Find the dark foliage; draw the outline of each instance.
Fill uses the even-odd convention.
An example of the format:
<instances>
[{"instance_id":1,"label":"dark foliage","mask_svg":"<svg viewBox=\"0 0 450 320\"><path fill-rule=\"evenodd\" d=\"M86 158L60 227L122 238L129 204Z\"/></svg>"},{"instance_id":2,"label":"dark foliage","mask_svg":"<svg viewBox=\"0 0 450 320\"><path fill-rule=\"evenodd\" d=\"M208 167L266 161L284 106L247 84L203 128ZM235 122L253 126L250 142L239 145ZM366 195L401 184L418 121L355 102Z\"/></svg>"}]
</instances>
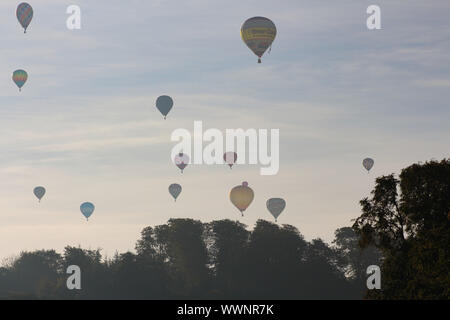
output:
<instances>
[{"instance_id":1,"label":"dark foliage","mask_svg":"<svg viewBox=\"0 0 450 320\"><path fill-rule=\"evenodd\" d=\"M361 246L374 245L382 251L384 257L382 266L382 291L370 292L368 298L387 299L450 299L450 164L450 160L445 159L439 162L433 161L422 164L415 164L403 169L398 179L391 175L381 177L376 180L376 186L372 193L372 199L366 198L361 201L363 213L356 221L353 227L361 237Z\"/></svg>"},{"instance_id":2,"label":"dark foliage","mask_svg":"<svg viewBox=\"0 0 450 320\"><path fill-rule=\"evenodd\" d=\"M204 223L189 219L170 219L167 224L144 229L136 245L136 253L128 252L116 255L111 259L103 259L99 250L89 250L73 247L66 247L62 255L52 251L23 252L14 262L0 269L0 297L11 299L222 299L358 299L364 297L354 278L345 276L352 263L359 266L358 254L361 250L354 238L355 234L341 234L339 240L347 243L345 250L340 242L336 247L331 247L318 238L310 243L306 242L295 227L288 225L280 226L260 219L252 231L248 231L245 225L235 221L225 220ZM81 268L82 290L68 290L66 284L68 265L77 265Z\"/></svg>"}]
</instances>

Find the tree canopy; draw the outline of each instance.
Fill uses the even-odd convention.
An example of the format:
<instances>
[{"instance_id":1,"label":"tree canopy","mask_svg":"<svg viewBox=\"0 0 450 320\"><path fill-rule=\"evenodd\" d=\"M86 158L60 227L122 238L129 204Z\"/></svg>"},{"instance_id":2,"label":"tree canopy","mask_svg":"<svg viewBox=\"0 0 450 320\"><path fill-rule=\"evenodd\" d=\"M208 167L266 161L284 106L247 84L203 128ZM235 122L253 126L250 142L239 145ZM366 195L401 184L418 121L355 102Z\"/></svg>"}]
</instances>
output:
<instances>
[{"instance_id":1,"label":"tree canopy","mask_svg":"<svg viewBox=\"0 0 450 320\"><path fill-rule=\"evenodd\" d=\"M450 178L450 159L439 161L432 161L421 164L414 164L402 170L397 179L393 174L377 178L375 187L370 198L362 199L361 204L363 213L355 222L353 227L361 237L360 243L363 247L369 245L374 245L381 250L383 255L382 273L382 291L370 291L368 297L387 299L450 299L450 293Z\"/></svg>"}]
</instances>

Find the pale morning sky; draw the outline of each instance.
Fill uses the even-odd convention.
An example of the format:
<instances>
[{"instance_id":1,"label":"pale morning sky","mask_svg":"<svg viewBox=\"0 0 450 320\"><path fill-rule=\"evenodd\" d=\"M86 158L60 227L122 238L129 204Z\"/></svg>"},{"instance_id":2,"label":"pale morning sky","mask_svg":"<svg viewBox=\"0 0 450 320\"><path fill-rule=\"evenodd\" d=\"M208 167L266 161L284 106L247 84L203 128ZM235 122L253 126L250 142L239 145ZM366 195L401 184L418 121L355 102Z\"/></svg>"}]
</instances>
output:
<instances>
[{"instance_id":1,"label":"pale morning sky","mask_svg":"<svg viewBox=\"0 0 450 320\"><path fill-rule=\"evenodd\" d=\"M280 224L293 224L308 240L319 237L331 242L335 228L351 225L351 220L360 214L359 200L370 193L376 176L395 172L415 162L450 157L450 115L450 2L446 0L335 1L265 0L244 1L192 0L175 1L127 0L90 1L28 0L34 10L34 17L25 35L14 14L19 1L1 0L0 5L0 100L0 260L24 250L55 248L60 252L65 245L80 245L85 248L101 248L108 255L133 249L143 227L165 223L170 217L199 219L205 222L220 219L237 219L251 227L260 218L273 220L264 205L269 197L284 197L288 205L278 220ZM182 175L169 158L174 142L169 141L172 131L178 128L193 129L194 120L202 120L204 128L280 129L280 170L276 176L261 176L258 165L223 166L191 165ZM270 54L266 54L261 65L240 38L240 27L245 20L254 16L266 16L276 24L278 32ZM229 190L245 180L254 189L255 198L242 219L229 200ZM377 3L381 8L382 30L369 31L366 26L366 7ZM66 7L72 4L80 5L82 29L71 31L66 28ZM155 107L156 97L164 94L173 96L174 106L165 122ZM24 69L30 75L20 94L10 77L15 69ZM94 202L96 210L88 223L80 213L79 205L86 201ZM175 204L166 189L174 182L183 185L183 192ZM47 194L39 205L31 190L38 185L46 186ZM369 175L360 164L364 157L373 157L376 163Z\"/></svg>"}]
</instances>

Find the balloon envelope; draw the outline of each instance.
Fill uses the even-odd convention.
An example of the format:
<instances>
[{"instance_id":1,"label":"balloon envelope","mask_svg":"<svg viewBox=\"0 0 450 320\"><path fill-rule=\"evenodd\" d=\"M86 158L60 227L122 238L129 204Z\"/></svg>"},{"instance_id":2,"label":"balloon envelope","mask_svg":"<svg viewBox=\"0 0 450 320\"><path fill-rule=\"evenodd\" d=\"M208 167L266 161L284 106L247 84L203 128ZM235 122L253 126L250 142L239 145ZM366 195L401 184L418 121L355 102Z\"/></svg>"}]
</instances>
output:
<instances>
[{"instance_id":1,"label":"balloon envelope","mask_svg":"<svg viewBox=\"0 0 450 320\"><path fill-rule=\"evenodd\" d=\"M374 160L370 158L365 158L363 161L363 165L365 169L369 172L371 168L372 168L374 164Z\"/></svg>"},{"instance_id":2,"label":"balloon envelope","mask_svg":"<svg viewBox=\"0 0 450 320\"><path fill-rule=\"evenodd\" d=\"M30 4L24 2L19 4L16 11L16 15L19 22L24 29L24 33L26 33L26 30L30 23L32 19L33 15L33 10Z\"/></svg>"},{"instance_id":3,"label":"balloon envelope","mask_svg":"<svg viewBox=\"0 0 450 320\"><path fill-rule=\"evenodd\" d=\"M274 215L275 221L276 221L278 217L282 212L284 209L286 205L286 203L284 199L280 198L272 198L268 200L267 200L266 204L267 208L272 215L273 217Z\"/></svg>"},{"instance_id":4,"label":"balloon envelope","mask_svg":"<svg viewBox=\"0 0 450 320\"><path fill-rule=\"evenodd\" d=\"M95 207L92 203L88 202L84 202L86 203L81 204L80 209L82 213L86 218L87 219L91 216L95 208Z\"/></svg>"},{"instance_id":5,"label":"balloon envelope","mask_svg":"<svg viewBox=\"0 0 450 320\"><path fill-rule=\"evenodd\" d=\"M243 213L248 207L250 205L254 198L254 194L253 190L249 187L247 182L243 182L242 185L237 186L232 189L230 193L230 199L233 204L241 213L243 216Z\"/></svg>"},{"instance_id":6,"label":"balloon envelope","mask_svg":"<svg viewBox=\"0 0 450 320\"><path fill-rule=\"evenodd\" d=\"M39 202L40 202L40 201L43 197L44 196L46 191L44 187L38 186L39 187L35 187L33 191L34 195L38 198Z\"/></svg>"},{"instance_id":7,"label":"balloon envelope","mask_svg":"<svg viewBox=\"0 0 450 320\"><path fill-rule=\"evenodd\" d=\"M158 97L156 101L156 107L163 115L165 119L167 115L171 109L173 105L173 101L171 97L166 95L165 95Z\"/></svg>"},{"instance_id":8,"label":"balloon envelope","mask_svg":"<svg viewBox=\"0 0 450 320\"><path fill-rule=\"evenodd\" d=\"M14 70L12 78L13 80L20 90L27 80L28 76L26 71L20 69L15 71Z\"/></svg>"},{"instance_id":9,"label":"balloon envelope","mask_svg":"<svg viewBox=\"0 0 450 320\"><path fill-rule=\"evenodd\" d=\"M226 152L223 157L226 164L228 164L230 168L234 165L237 159L237 153L233 152Z\"/></svg>"},{"instance_id":10,"label":"balloon envelope","mask_svg":"<svg viewBox=\"0 0 450 320\"><path fill-rule=\"evenodd\" d=\"M253 52L259 58L258 60L259 64L262 60L260 59L265 52L271 45L275 38L277 32L276 27L273 22L269 19L264 17L254 17L245 21L241 28L241 37L244 42Z\"/></svg>"},{"instance_id":11,"label":"balloon envelope","mask_svg":"<svg viewBox=\"0 0 450 320\"><path fill-rule=\"evenodd\" d=\"M181 185L177 184L171 184L169 187L169 192L175 200L175 202L180 193L181 193L182 189Z\"/></svg>"},{"instance_id":12,"label":"balloon envelope","mask_svg":"<svg viewBox=\"0 0 450 320\"><path fill-rule=\"evenodd\" d=\"M178 153L180 154L176 155L174 161L177 167L183 172L184 168L189 164L190 159L188 155L183 153Z\"/></svg>"}]
</instances>

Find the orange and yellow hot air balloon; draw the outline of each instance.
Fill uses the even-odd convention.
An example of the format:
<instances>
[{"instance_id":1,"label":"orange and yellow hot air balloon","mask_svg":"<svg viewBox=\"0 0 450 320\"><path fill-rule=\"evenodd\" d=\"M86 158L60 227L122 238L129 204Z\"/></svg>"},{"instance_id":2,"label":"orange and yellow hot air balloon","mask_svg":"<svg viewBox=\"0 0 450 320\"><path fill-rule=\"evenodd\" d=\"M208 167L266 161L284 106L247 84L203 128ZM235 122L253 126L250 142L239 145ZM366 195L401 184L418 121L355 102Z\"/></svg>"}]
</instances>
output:
<instances>
[{"instance_id":1,"label":"orange and yellow hot air balloon","mask_svg":"<svg viewBox=\"0 0 450 320\"><path fill-rule=\"evenodd\" d=\"M243 217L243 213L248 207L250 205L254 198L254 194L253 190L249 187L248 186L248 182L243 182L242 185L239 185L233 188L230 193L230 199L234 206L241 212L241 213Z\"/></svg>"}]
</instances>

